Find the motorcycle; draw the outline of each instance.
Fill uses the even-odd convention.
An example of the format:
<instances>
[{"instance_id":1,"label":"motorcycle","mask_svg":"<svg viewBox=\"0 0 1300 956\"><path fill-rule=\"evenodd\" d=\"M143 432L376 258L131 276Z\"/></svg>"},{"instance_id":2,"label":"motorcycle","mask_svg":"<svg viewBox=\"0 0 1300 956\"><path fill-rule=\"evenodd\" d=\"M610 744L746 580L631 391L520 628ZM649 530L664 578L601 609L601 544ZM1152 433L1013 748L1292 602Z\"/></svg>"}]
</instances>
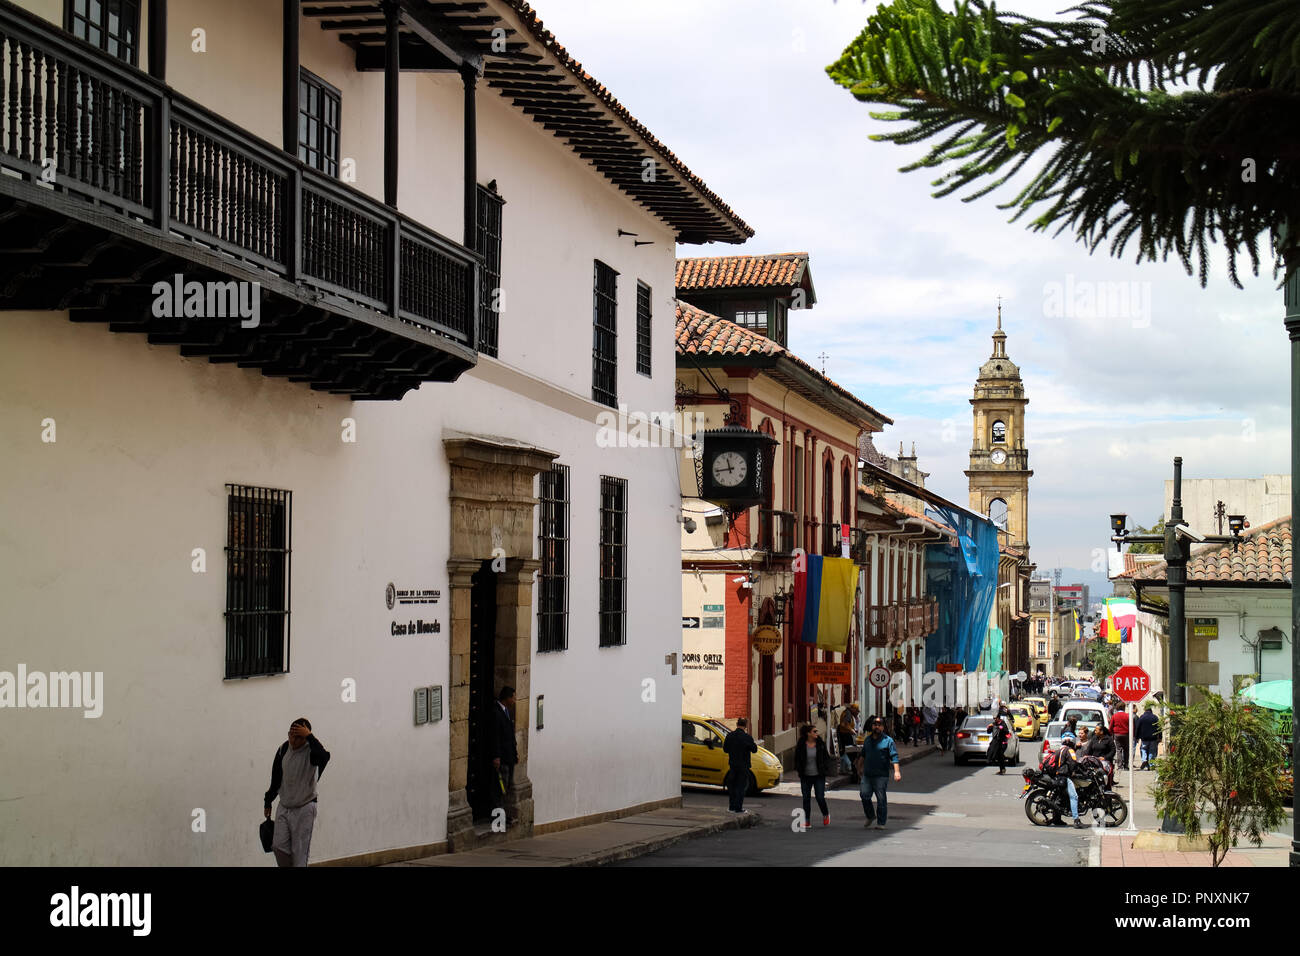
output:
<instances>
[{"instance_id":1,"label":"motorcycle","mask_svg":"<svg viewBox=\"0 0 1300 956\"><path fill-rule=\"evenodd\" d=\"M1026 816L1035 826L1055 826L1070 817L1068 790L1064 780L1032 768L1026 768L1022 775L1025 781L1020 797L1025 803ZM1090 814L1105 827L1119 827L1127 821L1128 807L1121 795L1107 788L1106 771L1095 768L1079 768L1072 777L1077 791L1080 818Z\"/></svg>"}]
</instances>

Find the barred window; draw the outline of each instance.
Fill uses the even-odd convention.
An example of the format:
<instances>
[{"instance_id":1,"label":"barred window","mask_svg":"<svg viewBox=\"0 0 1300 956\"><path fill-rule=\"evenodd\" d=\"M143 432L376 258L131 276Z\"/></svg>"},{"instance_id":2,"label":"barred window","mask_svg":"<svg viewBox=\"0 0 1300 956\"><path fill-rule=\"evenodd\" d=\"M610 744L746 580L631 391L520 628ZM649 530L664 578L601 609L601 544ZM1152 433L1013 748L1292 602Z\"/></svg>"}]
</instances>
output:
<instances>
[{"instance_id":1,"label":"barred window","mask_svg":"<svg viewBox=\"0 0 1300 956\"><path fill-rule=\"evenodd\" d=\"M637 292L637 372L647 376L651 376L651 289L643 283L638 283Z\"/></svg>"},{"instance_id":2,"label":"barred window","mask_svg":"<svg viewBox=\"0 0 1300 956\"><path fill-rule=\"evenodd\" d=\"M290 568L291 542L291 491L227 484L228 506L226 601L226 679L283 673L289 670Z\"/></svg>"},{"instance_id":3,"label":"barred window","mask_svg":"<svg viewBox=\"0 0 1300 956\"><path fill-rule=\"evenodd\" d=\"M478 342L478 352L494 357L498 357L499 319L499 297L497 292L501 284L501 258L503 211L504 200L497 194L495 180L486 187L477 186L477 215L476 250L483 256L484 266L481 272Z\"/></svg>"},{"instance_id":4,"label":"barred window","mask_svg":"<svg viewBox=\"0 0 1300 956\"><path fill-rule=\"evenodd\" d=\"M627 479L601 476L600 531L599 543L600 563L599 647L621 646L626 644L627 574Z\"/></svg>"},{"instance_id":5,"label":"barred window","mask_svg":"<svg viewBox=\"0 0 1300 956\"><path fill-rule=\"evenodd\" d=\"M75 36L103 50L108 54L132 65L138 65L140 0L65 0L65 28Z\"/></svg>"},{"instance_id":6,"label":"barred window","mask_svg":"<svg viewBox=\"0 0 1300 956\"><path fill-rule=\"evenodd\" d=\"M569 587L569 533L570 483L568 466L553 464L550 470L539 475L539 496L540 506L538 547L541 564L539 577L538 612L538 652L567 650L568 595Z\"/></svg>"},{"instance_id":7,"label":"barred window","mask_svg":"<svg viewBox=\"0 0 1300 956\"><path fill-rule=\"evenodd\" d=\"M341 91L306 69L300 69L299 98L299 137L298 156L301 161L327 175L337 177L339 173Z\"/></svg>"},{"instance_id":8,"label":"barred window","mask_svg":"<svg viewBox=\"0 0 1300 956\"><path fill-rule=\"evenodd\" d=\"M618 273L597 259L594 263L593 377L593 400L610 407L617 407L617 296L616 281Z\"/></svg>"}]
</instances>

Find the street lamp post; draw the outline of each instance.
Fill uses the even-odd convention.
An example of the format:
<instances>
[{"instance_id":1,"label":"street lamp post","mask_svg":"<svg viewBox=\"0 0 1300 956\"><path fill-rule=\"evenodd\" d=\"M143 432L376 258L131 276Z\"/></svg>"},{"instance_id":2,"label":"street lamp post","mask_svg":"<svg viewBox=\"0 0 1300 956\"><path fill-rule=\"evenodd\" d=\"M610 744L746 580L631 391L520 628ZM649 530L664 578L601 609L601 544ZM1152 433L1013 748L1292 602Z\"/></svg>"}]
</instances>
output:
<instances>
[{"instance_id":1,"label":"street lamp post","mask_svg":"<svg viewBox=\"0 0 1300 956\"><path fill-rule=\"evenodd\" d=\"M1129 535L1126 530L1126 514L1111 514L1112 539L1120 550L1123 543L1137 543L1162 544L1167 568L1167 584L1169 596L1169 667L1170 679L1169 698L1172 705L1186 704L1186 630L1185 607L1186 572L1190 552L1190 539L1206 543L1231 543L1235 551L1239 543L1241 532L1248 525L1243 516L1235 515L1230 518L1231 536L1213 535L1201 536L1190 531L1184 518L1181 497L1182 458L1175 456L1173 494L1170 511L1163 535ZM1179 824L1166 814L1161 827L1166 832L1183 832ZM1171 726L1171 744L1174 734Z\"/></svg>"},{"instance_id":2,"label":"street lamp post","mask_svg":"<svg viewBox=\"0 0 1300 956\"><path fill-rule=\"evenodd\" d=\"M1291 443L1292 505L1291 512L1293 519L1300 507L1300 488L1296 483L1295 477L1300 474L1300 244L1288 239L1289 223L1282 228L1280 239L1285 270L1284 292L1285 314L1285 326L1290 340L1291 362ZM1296 731L1300 718L1300 651L1296 638L1300 631L1300 596L1293 584L1291 591L1292 629L1291 633L1292 661L1291 669L1293 694L1292 711L1292 766L1294 771L1300 751L1300 734ZM1300 867L1300 816L1293 820L1293 836L1289 861L1291 867Z\"/></svg>"}]
</instances>

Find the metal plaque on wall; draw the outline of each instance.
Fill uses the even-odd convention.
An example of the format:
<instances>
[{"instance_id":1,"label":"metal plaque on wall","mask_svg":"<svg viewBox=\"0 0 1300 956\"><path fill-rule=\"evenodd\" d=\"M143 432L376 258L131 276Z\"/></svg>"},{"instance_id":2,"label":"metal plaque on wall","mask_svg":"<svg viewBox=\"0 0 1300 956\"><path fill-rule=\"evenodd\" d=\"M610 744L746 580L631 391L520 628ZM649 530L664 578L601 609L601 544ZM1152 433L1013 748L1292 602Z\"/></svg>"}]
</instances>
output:
<instances>
[{"instance_id":1,"label":"metal plaque on wall","mask_svg":"<svg viewBox=\"0 0 1300 956\"><path fill-rule=\"evenodd\" d=\"M442 685L437 685L427 688L428 696L428 720L430 723L440 721L443 717L443 689Z\"/></svg>"},{"instance_id":2,"label":"metal plaque on wall","mask_svg":"<svg viewBox=\"0 0 1300 956\"><path fill-rule=\"evenodd\" d=\"M416 725L424 724L429 722L429 688L425 687L421 687L414 690L414 721Z\"/></svg>"}]
</instances>

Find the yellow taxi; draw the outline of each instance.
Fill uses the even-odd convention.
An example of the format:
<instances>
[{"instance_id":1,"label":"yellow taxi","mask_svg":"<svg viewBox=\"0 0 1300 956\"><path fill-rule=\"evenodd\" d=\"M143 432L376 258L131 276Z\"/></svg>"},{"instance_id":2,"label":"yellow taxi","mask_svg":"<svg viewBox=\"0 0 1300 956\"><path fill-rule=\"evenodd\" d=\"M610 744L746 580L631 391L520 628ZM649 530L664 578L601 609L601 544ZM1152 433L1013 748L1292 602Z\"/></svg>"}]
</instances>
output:
<instances>
[{"instance_id":1,"label":"yellow taxi","mask_svg":"<svg viewBox=\"0 0 1300 956\"><path fill-rule=\"evenodd\" d=\"M726 786L730 772L728 755L723 751L724 738L732 730L716 719L694 715L682 715L682 783ZM751 795L774 786L781 780L782 766L778 758L768 750L760 747L757 752L751 755L749 791Z\"/></svg>"},{"instance_id":2,"label":"yellow taxi","mask_svg":"<svg viewBox=\"0 0 1300 956\"><path fill-rule=\"evenodd\" d=\"M1040 696L1029 696L1021 699L1020 703L1027 703L1033 705L1037 714L1040 725L1045 725L1049 722L1050 718L1048 711L1048 703L1046 699Z\"/></svg>"},{"instance_id":3,"label":"yellow taxi","mask_svg":"<svg viewBox=\"0 0 1300 956\"><path fill-rule=\"evenodd\" d=\"M1014 731L1020 739L1029 740L1036 740L1039 734L1039 725L1038 713L1032 704L1021 701L1009 704L1008 709L1012 715Z\"/></svg>"}]
</instances>

